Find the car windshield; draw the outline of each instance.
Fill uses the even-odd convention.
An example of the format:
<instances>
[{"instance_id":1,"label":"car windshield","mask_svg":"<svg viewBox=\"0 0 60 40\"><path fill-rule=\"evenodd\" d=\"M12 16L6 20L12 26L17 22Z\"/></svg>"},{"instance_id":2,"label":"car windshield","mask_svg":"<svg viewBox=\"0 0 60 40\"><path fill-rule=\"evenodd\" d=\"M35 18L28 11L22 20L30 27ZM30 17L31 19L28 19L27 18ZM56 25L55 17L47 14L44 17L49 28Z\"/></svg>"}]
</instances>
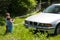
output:
<instances>
[{"instance_id":1,"label":"car windshield","mask_svg":"<svg viewBox=\"0 0 60 40\"><path fill-rule=\"evenodd\" d=\"M60 11L60 6L58 5L52 5L50 6L43 11L45 13L59 13Z\"/></svg>"}]
</instances>

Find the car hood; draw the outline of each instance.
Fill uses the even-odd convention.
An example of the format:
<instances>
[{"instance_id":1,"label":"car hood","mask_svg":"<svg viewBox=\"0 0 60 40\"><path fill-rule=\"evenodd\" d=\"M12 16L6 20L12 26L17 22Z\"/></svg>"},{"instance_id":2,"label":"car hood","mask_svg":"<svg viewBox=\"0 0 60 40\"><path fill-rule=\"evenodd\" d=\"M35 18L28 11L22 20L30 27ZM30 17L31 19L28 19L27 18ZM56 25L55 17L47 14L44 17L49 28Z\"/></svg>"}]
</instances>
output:
<instances>
[{"instance_id":1,"label":"car hood","mask_svg":"<svg viewBox=\"0 0 60 40\"><path fill-rule=\"evenodd\" d=\"M60 19L60 14L48 13L38 13L40 14L33 15L25 19L28 21L36 22L43 23L50 23L56 21Z\"/></svg>"}]
</instances>

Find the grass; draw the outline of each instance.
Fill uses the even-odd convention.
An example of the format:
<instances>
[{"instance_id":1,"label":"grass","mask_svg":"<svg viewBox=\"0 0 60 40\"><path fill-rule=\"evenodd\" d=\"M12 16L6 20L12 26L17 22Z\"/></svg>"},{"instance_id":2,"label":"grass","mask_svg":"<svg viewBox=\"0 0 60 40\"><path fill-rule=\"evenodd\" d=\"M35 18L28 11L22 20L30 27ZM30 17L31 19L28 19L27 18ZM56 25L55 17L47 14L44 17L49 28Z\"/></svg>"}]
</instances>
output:
<instances>
[{"instance_id":1,"label":"grass","mask_svg":"<svg viewBox=\"0 0 60 40\"><path fill-rule=\"evenodd\" d=\"M30 32L28 28L27 30L23 24L23 22L25 18L20 18L18 17L16 18L15 19L14 25L15 24L13 28L13 33L11 34L12 33L5 34L7 35L4 35L5 31L5 24L4 26L0 26L0 40L45 40L46 38L45 39L46 35L42 35L41 34L42 33L39 34L38 32L37 35L35 35L34 36L33 32ZM42 36L37 37L39 36L36 36L39 35L40 35ZM16 25L17 24L19 25ZM41 38L42 37L44 38Z\"/></svg>"},{"instance_id":2,"label":"grass","mask_svg":"<svg viewBox=\"0 0 60 40\"><path fill-rule=\"evenodd\" d=\"M17 17L16 16L13 29L13 33L11 33L13 34L9 33L5 35L4 36L5 30L5 24L4 26L0 26L0 40L60 40L60 35L52 36L47 37L49 38L45 37L47 36L46 32L45 34L41 34L39 31L37 34L33 34L33 31L29 31L33 29L29 29L25 28L25 25L24 27L23 22L25 18L21 18ZM17 24L17 25L16 26L16 24Z\"/></svg>"}]
</instances>

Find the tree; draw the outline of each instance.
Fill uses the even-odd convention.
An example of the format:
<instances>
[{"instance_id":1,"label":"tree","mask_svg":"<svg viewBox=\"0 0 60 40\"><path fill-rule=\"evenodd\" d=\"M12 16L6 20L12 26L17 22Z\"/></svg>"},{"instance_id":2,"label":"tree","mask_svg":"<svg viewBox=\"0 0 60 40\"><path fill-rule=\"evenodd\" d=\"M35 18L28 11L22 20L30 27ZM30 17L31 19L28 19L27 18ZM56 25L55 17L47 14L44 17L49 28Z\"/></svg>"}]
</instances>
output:
<instances>
[{"instance_id":1,"label":"tree","mask_svg":"<svg viewBox=\"0 0 60 40\"><path fill-rule=\"evenodd\" d=\"M23 15L32 10L35 6L37 2L35 1L37 0L12 0L8 8L10 9L8 9L10 13L11 12L16 15Z\"/></svg>"},{"instance_id":2,"label":"tree","mask_svg":"<svg viewBox=\"0 0 60 40\"><path fill-rule=\"evenodd\" d=\"M21 15L25 14L33 9L36 5L37 4L36 0L7 0L3 1L0 1L1 5L0 7L3 7L1 9L2 11L1 12L5 13L6 10L12 14L15 15Z\"/></svg>"}]
</instances>

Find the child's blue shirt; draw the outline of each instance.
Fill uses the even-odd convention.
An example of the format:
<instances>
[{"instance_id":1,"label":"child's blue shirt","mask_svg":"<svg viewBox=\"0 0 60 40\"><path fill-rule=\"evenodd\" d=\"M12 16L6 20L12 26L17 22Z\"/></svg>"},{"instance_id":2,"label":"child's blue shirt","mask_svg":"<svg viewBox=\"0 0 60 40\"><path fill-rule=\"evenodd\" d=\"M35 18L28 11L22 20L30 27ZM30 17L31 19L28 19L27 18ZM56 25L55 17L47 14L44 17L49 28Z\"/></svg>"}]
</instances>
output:
<instances>
[{"instance_id":1,"label":"child's blue shirt","mask_svg":"<svg viewBox=\"0 0 60 40\"><path fill-rule=\"evenodd\" d=\"M12 22L9 22L11 21L6 19L6 24L8 28L9 32L10 31L12 30L12 26L13 26Z\"/></svg>"}]
</instances>

